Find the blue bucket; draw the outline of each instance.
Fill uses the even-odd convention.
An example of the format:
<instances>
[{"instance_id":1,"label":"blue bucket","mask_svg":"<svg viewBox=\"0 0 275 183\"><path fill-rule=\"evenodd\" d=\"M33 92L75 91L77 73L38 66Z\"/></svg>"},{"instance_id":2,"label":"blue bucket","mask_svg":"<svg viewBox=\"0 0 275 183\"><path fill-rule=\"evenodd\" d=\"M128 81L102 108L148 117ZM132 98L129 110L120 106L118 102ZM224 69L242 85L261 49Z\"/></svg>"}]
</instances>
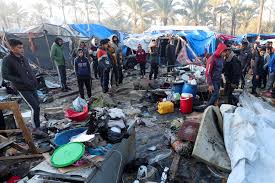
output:
<instances>
[{"instance_id":1,"label":"blue bucket","mask_svg":"<svg viewBox=\"0 0 275 183\"><path fill-rule=\"evenodd\" d=\"M173 93L177 93L181 94L182 93L182 89L184 85L184 82L180 82L182 83L173 83L172 90Z\"/></svg>"},{"instance_id":2,"label":"blue bucket","mask_svg":"<svg viewBox=\"0 0 275 183\"><path fill-rule=\"evenodd\" d=\"M70 142L71 137L75 136L85 131L86 130L88 129L84 127L80 127L82 128L77 128L69 130L64 131L60 133L57 133L54 139L54 143L56 146L60 146L66 144Z\"/></svg>"},{"instance_id":3,"label":"blue bucket","mask_svg":"<svg viewBox=\"0 0 275 183\"><path fill-rule=\"evenodd\" d=\"M186 83L185 83L182 89L182 93L189 93L193 95L193 98L195 98L197 93L197 85L193 85Z\"/></svg>"}]
</instances>

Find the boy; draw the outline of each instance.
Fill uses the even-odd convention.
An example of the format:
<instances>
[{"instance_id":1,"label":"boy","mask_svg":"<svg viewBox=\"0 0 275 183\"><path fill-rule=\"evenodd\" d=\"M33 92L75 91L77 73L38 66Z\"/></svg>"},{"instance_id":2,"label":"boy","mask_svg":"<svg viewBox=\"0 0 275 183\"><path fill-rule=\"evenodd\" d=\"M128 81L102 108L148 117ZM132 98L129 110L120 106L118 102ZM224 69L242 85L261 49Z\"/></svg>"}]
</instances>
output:
<instances>
[{"instance_id":1,"label":"boy","mask_svg":"<svg viewBox=\"0 0 275 183\"><path fill-rule=\"evenodd\" d=\"M84 56L84 53L82 48L78 49L78 57L75 58L74 62L75 72L77 77L78 85L79 89L80 97L84 99L84 85L86 86L88 98L92 97L91 96L91 73L90 64L88 58Z\"/></svg>"},{"instance_id":2,"label":"boy","mask_svg":"<svg viewBox=\"0 0 275 183\"><path fill-rule=\"evenodd\" d=\"M150 46L149 50L151 66L151 70L149 75L149 79L151 80L153 75L154 75L154 79L157 79L158 71L158 48L156 42L157 41L153 39L151 44L151 48Z\"/></svg>"}]
</instances>

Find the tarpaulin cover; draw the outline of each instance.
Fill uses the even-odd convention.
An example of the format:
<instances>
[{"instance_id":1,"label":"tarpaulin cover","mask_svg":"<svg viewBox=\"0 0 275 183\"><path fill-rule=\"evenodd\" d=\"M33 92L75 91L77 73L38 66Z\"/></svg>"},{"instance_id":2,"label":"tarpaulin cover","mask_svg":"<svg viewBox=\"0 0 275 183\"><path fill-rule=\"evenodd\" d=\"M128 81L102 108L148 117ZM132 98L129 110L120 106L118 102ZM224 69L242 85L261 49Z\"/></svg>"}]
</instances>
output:
<instances>
[{"instance_id":1,"label":"tarpaulin cover","mask_svg":"<svg viewBox=\"0 0 275 183\"><path fill-rule=\"evenodd\" d=\"M188 41L188 43L193 50L197 55L198 56L203 56L206 50L208 53L212 53L215 51L216 47L216 37L214 33L215 32L209 31L200 30L196 30L194 31L183 31L178 33L179 36L185 36ZM194 59L194 55L192 54L191 54L190 50L187 50L188 54L188 56L190 59Z\"/></svg>"},{"instance_id":2,"label":"tarpaulin cover","mask_svg":"<svg viewBox=\"0 0 275 183\"><path fill-rule=\"evenodd\" d=\"M98 38L101 39L109 38L111 35L116 34L117 34L117 31L112 30L104 26L96 24L70 24L69 26L73 29L81 34L81 36L88 37L93 37L93 36Z\"/></svg>"},{"instance_id":3,"label":"tarpaulin cover","mask_svg":"<svg viewBox=\"0 0 275 183\"><path fill-rule=\"evenodd\" d=\"M236 40L237 42L241 42L244 37L247 37L248 41L251 42L255 42L255 41L258 35L259 37L260 35L261 40L274 39L275 39L275 33L269 34L261 34L249 33L251 34L246 34L237 36Z\"/></svg>"},{"instance_id":4,"label":"tarpaulin cover","mask_svg":"<svg viewBox=\"0 0 275 183\"><path fill-rule=\"evenodd\" d=\"M228 183L257 183L261 182L268 183L274 183L275 181L274 173L275 165L275 143L273 139L275 138L275 109L271 106L259 99L251 95L244 93L240 98L241 107L237 107L235 111L229 111L223 112L223 121L224 141L228 155L231 161L231 165L232 171L228 178Z\"/></svg>"}]
</instances>

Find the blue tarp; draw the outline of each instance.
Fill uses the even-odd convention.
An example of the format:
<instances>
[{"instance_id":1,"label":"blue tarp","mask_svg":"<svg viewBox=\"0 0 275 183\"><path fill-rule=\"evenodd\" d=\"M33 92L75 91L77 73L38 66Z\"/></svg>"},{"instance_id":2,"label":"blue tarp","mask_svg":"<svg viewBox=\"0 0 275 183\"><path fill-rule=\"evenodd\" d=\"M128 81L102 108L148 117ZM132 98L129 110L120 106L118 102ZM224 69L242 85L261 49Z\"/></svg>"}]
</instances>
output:
<instances>
[{"instance_id":1,"label":"blue tarp","mask_svg":"<svg viewBox=\"0 0 275 183\"><path fill-rule=\"evenodd\" d=\"M192 49L197 55L198 56L203 56L205 52L206 51L211 54L214 53L214 52L216 48L216 38L215 33L211 31L196 30L194 31L183 31L178 33L177 35L186 37L187 40L189 45ZM187 50L188 56L190 59L194 59L195 58L194 56L188 48Z\"/></svg>"},{"instance_id":2,"label":"blue tarp","mask_svg":"<svg viewBox=\"0 0 275 183\"><path fill-rule=\"evenodd\" d=\"M82 35L80 36L89 37L96 37L100 39L102 39L109 38L111 35L116 34L118 35L118 32L114 30L112 30L108 28L101 25L95 24L70 24L69 26L74 30L80 33Z\"/></svg>"},{"instance_id":3,"label":"blue tarp","mask_svg":"<svg viewBox=\"0 0 275 183\"><path fill-rule=\"evenodd\" d=\"M261 40L274 39L275 39L275 33L269 34L261 34L249 33L251 34L246 34L237 36L237 37L236 41L240 43L244 37L247 37L248 41L254 43L256 39L258 35L259 36L261 37Z\"/></svg>"}]
</instances>

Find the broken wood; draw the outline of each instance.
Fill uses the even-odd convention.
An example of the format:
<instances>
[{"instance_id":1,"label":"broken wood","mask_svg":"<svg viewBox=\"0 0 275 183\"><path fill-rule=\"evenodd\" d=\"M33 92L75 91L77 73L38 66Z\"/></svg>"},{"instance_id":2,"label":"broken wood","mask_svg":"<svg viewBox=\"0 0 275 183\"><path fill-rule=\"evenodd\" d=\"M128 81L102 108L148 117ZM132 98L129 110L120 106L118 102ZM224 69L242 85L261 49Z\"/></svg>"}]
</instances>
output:
<instances>
[{"instance_id":1,"label":"broken wood","mask_svg":"<svg viewBox=\"0 0 275 183\"><path fill-rule=\"evenodd\" d=\"M180 160L180 155L178 154L176 154L173 159L170 169L169 174L170 172L170 181L174 180L178 169L178 167Z\"/></svg>"},{"instance_id":2,"label":"broken wood","mask_svg":"<svg viewBox=\"0 0 275 183\"><path fill-rule=\"evenodd\" d=\"M7 133L20 133L23 131L20 129L8 129L6 130L0 130L0 134Z\"/></svg>"},{"instance_id":3,"label":"broken wood","mask_svg":"<svg viewBox=\"0 0 275 183\"><path fill-rule=\"evenodd\" d=\"M19 106L18 103L14 102L1 102L0 105L0 110L10 110L12 111L16 122L20 129L22 130L23 136L25 140L28 145L31 152L35 154L39 152L35 146L33 140L32 136L29 130L25 124L22 116L20 112Z\"/></svg>"},{"instance_id":4,"label":"broken wood","mask_svg":"<svg viewBox=\"0 0 275 183\"><path fill-rule=\"evenodd\" d=\"M43 155L41 154L33 154L29 155L25 155L13 156L8 156L0 157L0 161L11 160L27 159L39 158L43 158Z\"/></svg>"}]
</instances>

